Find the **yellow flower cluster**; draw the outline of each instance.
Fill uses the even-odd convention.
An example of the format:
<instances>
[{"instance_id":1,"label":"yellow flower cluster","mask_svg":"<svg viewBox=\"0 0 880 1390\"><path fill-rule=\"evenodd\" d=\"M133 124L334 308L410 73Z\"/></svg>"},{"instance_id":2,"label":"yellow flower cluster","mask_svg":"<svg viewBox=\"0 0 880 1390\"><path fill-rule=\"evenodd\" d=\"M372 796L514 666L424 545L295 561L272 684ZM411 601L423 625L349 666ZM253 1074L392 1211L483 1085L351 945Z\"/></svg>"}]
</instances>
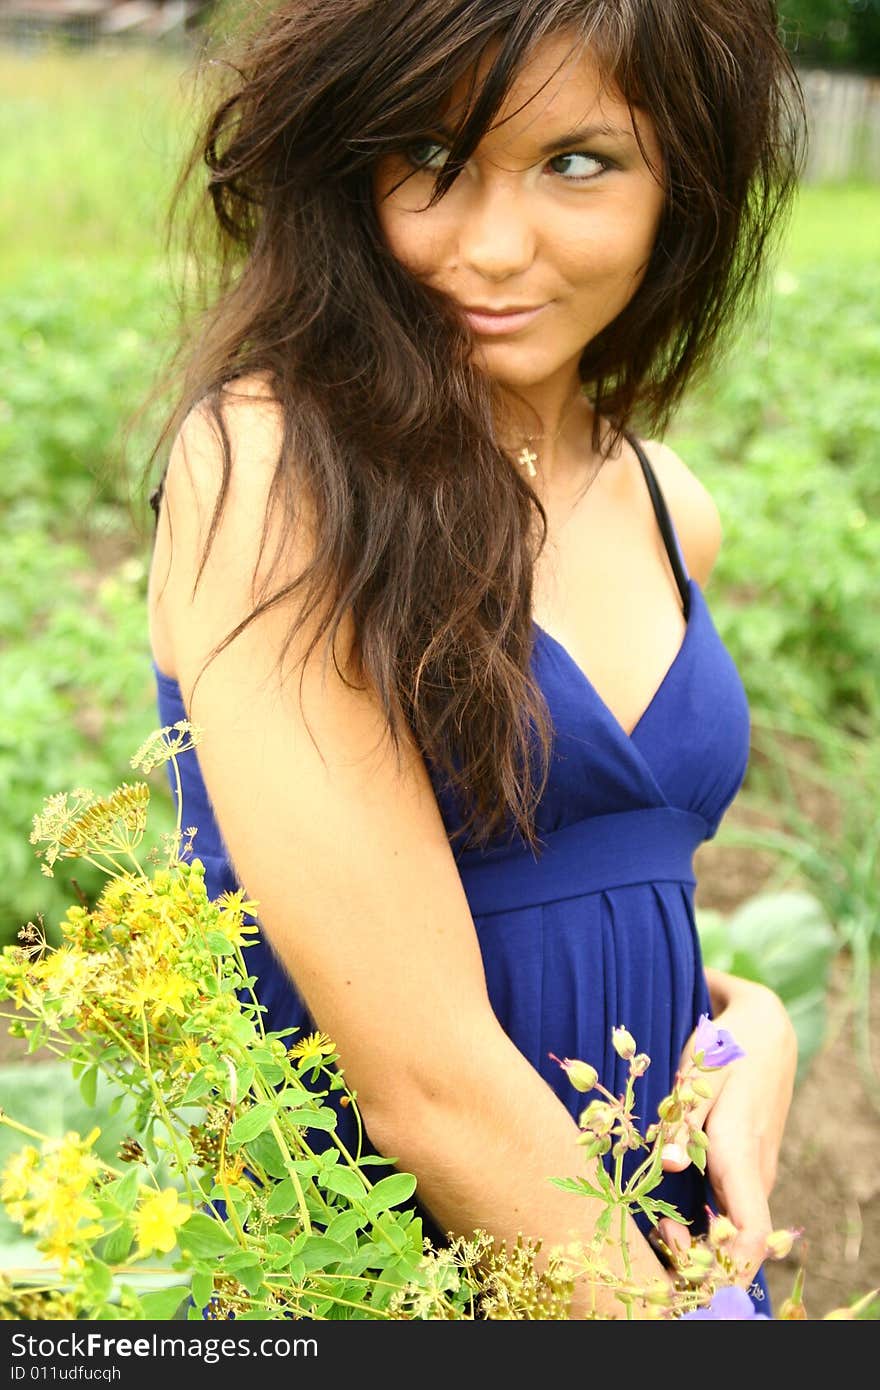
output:
<instances>
[{"instance_id":1,"label":"yellow flower cluster","mask_svg":"<svg viewBox=\"0 0 880 1390\"><path fill-rule=\"evenodd\" d=\"M101 1164L91 1149L101 1130L96 1127L84 1138L71 1131L59 1139L46 1141L41 1154L34 1146L26 1146L7 1162L0 1178L0 1196L11 1218L21 1225L22 1231L38 1233L37 1247L51 1260L58 1259L62 1274L70 1267L82 1267L84 1257L94 1240L103 1234L100 1209L94 1199L96 1180Z\"/></svg>"},{"instance_id":2,"label":"yellow flower cluster","mask_svg":"<svg viewBox=\"0 0 880 1390\"><path fill-rule=\"evenodd\" d=\"M97 797L90 790L83 788L49 797L44 804L43 812L34 816L30 842L35 845L45 845L46 849L36 849L37 856L44 859L41 871L48 876L53 876L52 864L58 859L87 856L91 853L119 852L126 855L139 844L145 831L150 792L146 783L123 784L107 797Z\"/></svg>"},{"instance_id":3,"label":"yellow flower cluster","mask_svg":"<svg viewBox=\"0 0 880 1390\"><path fill-rule=\"evenodd\" d=\"M156 1251L164 1253L172 1252L177 1243L177 1228L191 1216L191 1208L181 1201L177 1190L169 1188L158 1192L149 1192L143 1198L134 1219L135 1229L138 1245L138 1255L142 1257Z\"/></svg>"},{"instance_id":4,"label":"yellow flower cluster","mask_svg":"<svg viewBox=\"0 0 880 1390\"><path fill-rule=\"evenodd\" d=\"M62 945L52 950L35 927L24 929L23 946L6 948L0 955L0 994L53 1027L72 1019L81 1035L108 1037L141 1050L144 1026L150 1025L154 1067L166 1061L178 1072L183 1061L195 1069L200 1061L190 1039L180 1034L180 1025L201 1009L209 1011L211 1035L219 1036L223 1018L232 1019L238 1004L228 992L218 992L215 982L227 968L210 949L209 937L218 935L233 948L242 948L258 927L244 918L258 907L239 890L210 901L205 890L203 865L199 860L156 871L151 880L137 873L123 873L109 880L92 912L76 905L69 907L61 925Z\"/></svg>"},{"instance_id":5,"label":"yellow flower cluster","mask_svg":"<svg viewBox=\"0 0 880 1390\"><path fill-rule=\"evenodd\" d=\"M334 1042L325 1034L321 1032L314 1032L295 1043L287 1049L288 1056L294 1059L300 1059L316 1064L335 1054L336 1050Z\"/></svg>"}]
</instances>

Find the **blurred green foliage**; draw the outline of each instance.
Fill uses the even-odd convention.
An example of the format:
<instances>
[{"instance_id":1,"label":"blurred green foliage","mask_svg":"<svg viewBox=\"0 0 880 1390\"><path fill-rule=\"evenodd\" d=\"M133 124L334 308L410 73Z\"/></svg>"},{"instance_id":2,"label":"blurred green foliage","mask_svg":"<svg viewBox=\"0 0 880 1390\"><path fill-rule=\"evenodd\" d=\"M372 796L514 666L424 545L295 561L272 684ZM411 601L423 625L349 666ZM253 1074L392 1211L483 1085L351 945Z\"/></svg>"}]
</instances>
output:
<instances>
[{"instance_id":1,"label":"blurred green foliage","mask_svg":"<svg viewBox=\"0 0 880 1390\"><path fill-rule=\"evenodd\" d=\"M880 0L779 0L780 17L786 36L787 45L797 60L807 65L847 68L872 73L880 73Z\"/></svg>"}]
</instances>

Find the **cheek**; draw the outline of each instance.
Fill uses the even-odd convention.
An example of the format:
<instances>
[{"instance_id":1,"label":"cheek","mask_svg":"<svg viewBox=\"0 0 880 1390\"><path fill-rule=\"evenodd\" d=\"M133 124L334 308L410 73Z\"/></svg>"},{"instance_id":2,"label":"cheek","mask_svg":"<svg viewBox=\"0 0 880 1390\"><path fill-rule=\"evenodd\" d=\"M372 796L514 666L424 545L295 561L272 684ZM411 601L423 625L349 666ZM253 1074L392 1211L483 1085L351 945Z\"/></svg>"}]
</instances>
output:
<instances>
[{"instance_id":1,"label":"cheek","mask_svg":"<svg viewBox=\"0 0 880 1390\"><path fill-rule=\"evenodd\" d=\"M425 277L439 269L443 260L443 239L442 232L429 215L395 207L392 203L386 202L377 209L378 221L386 242L394 257L414 275Z\"/></svg>"},{"instance_id":2,"label":"cheek","mask_svg":"<svg viewBox=\"0 0 880 1390\"><path fill-rule=\"evenodd\" d=\"M412 185L407 185L388 195L396 180L389 176L384 179L379 175L374 186L376 216L383 237L393 256L414 275L424 277L437 270L442 262L444 241L443 226L444 219L441 209L421 211Z\"/></svg>"}]
</instances>

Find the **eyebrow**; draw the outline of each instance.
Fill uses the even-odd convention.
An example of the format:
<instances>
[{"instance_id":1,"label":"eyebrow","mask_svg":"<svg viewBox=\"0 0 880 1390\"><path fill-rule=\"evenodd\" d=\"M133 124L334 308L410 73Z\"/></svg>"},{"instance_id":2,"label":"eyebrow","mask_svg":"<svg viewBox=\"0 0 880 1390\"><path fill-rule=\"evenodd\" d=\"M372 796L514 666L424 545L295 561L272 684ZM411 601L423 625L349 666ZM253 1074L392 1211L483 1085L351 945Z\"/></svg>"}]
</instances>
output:
<instances>
[{"instance_id":1,"label":"eyebrow","mask_svg":"<svg viewBox=\"0 0 880 1390\"><path fill-rule=\"evenodd\" d=\"M564 149L589 142L598 137L607 137L626 140L632 142L635 138L632 131L605 123L594 123L567 132L541 146L538 153L542 156L547 156ZM454 133L441 124L437 128L438 133L451 140L454 138Z\"/></svg>"}]
</instances>

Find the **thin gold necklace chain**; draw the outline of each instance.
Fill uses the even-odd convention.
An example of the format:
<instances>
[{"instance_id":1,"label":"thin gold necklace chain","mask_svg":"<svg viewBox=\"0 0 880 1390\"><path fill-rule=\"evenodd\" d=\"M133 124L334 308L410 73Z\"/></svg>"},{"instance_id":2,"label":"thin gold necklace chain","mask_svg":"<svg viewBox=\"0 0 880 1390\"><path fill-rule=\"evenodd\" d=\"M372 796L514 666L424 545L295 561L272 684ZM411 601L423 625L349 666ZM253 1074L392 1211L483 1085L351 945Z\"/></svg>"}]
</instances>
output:
<instances>
[{"instance_id":1,"label":"thin gold necklace chain","mask_svg":"<svg viewBox=\"0 0 880 1390\"><path fill-rule=\"evenodd\" d=\"M525 445L517 456L517 461L520 466L525 467L530 477L537 477L537 471L534 465L539 461L539 455L530 446L537 440L545 440L545 435L527 435ZM583 399L583 393L578 391L565 411L557 429L548 442L555 443L559 436L578 400Z\"/></svg>"}]
</instances>

